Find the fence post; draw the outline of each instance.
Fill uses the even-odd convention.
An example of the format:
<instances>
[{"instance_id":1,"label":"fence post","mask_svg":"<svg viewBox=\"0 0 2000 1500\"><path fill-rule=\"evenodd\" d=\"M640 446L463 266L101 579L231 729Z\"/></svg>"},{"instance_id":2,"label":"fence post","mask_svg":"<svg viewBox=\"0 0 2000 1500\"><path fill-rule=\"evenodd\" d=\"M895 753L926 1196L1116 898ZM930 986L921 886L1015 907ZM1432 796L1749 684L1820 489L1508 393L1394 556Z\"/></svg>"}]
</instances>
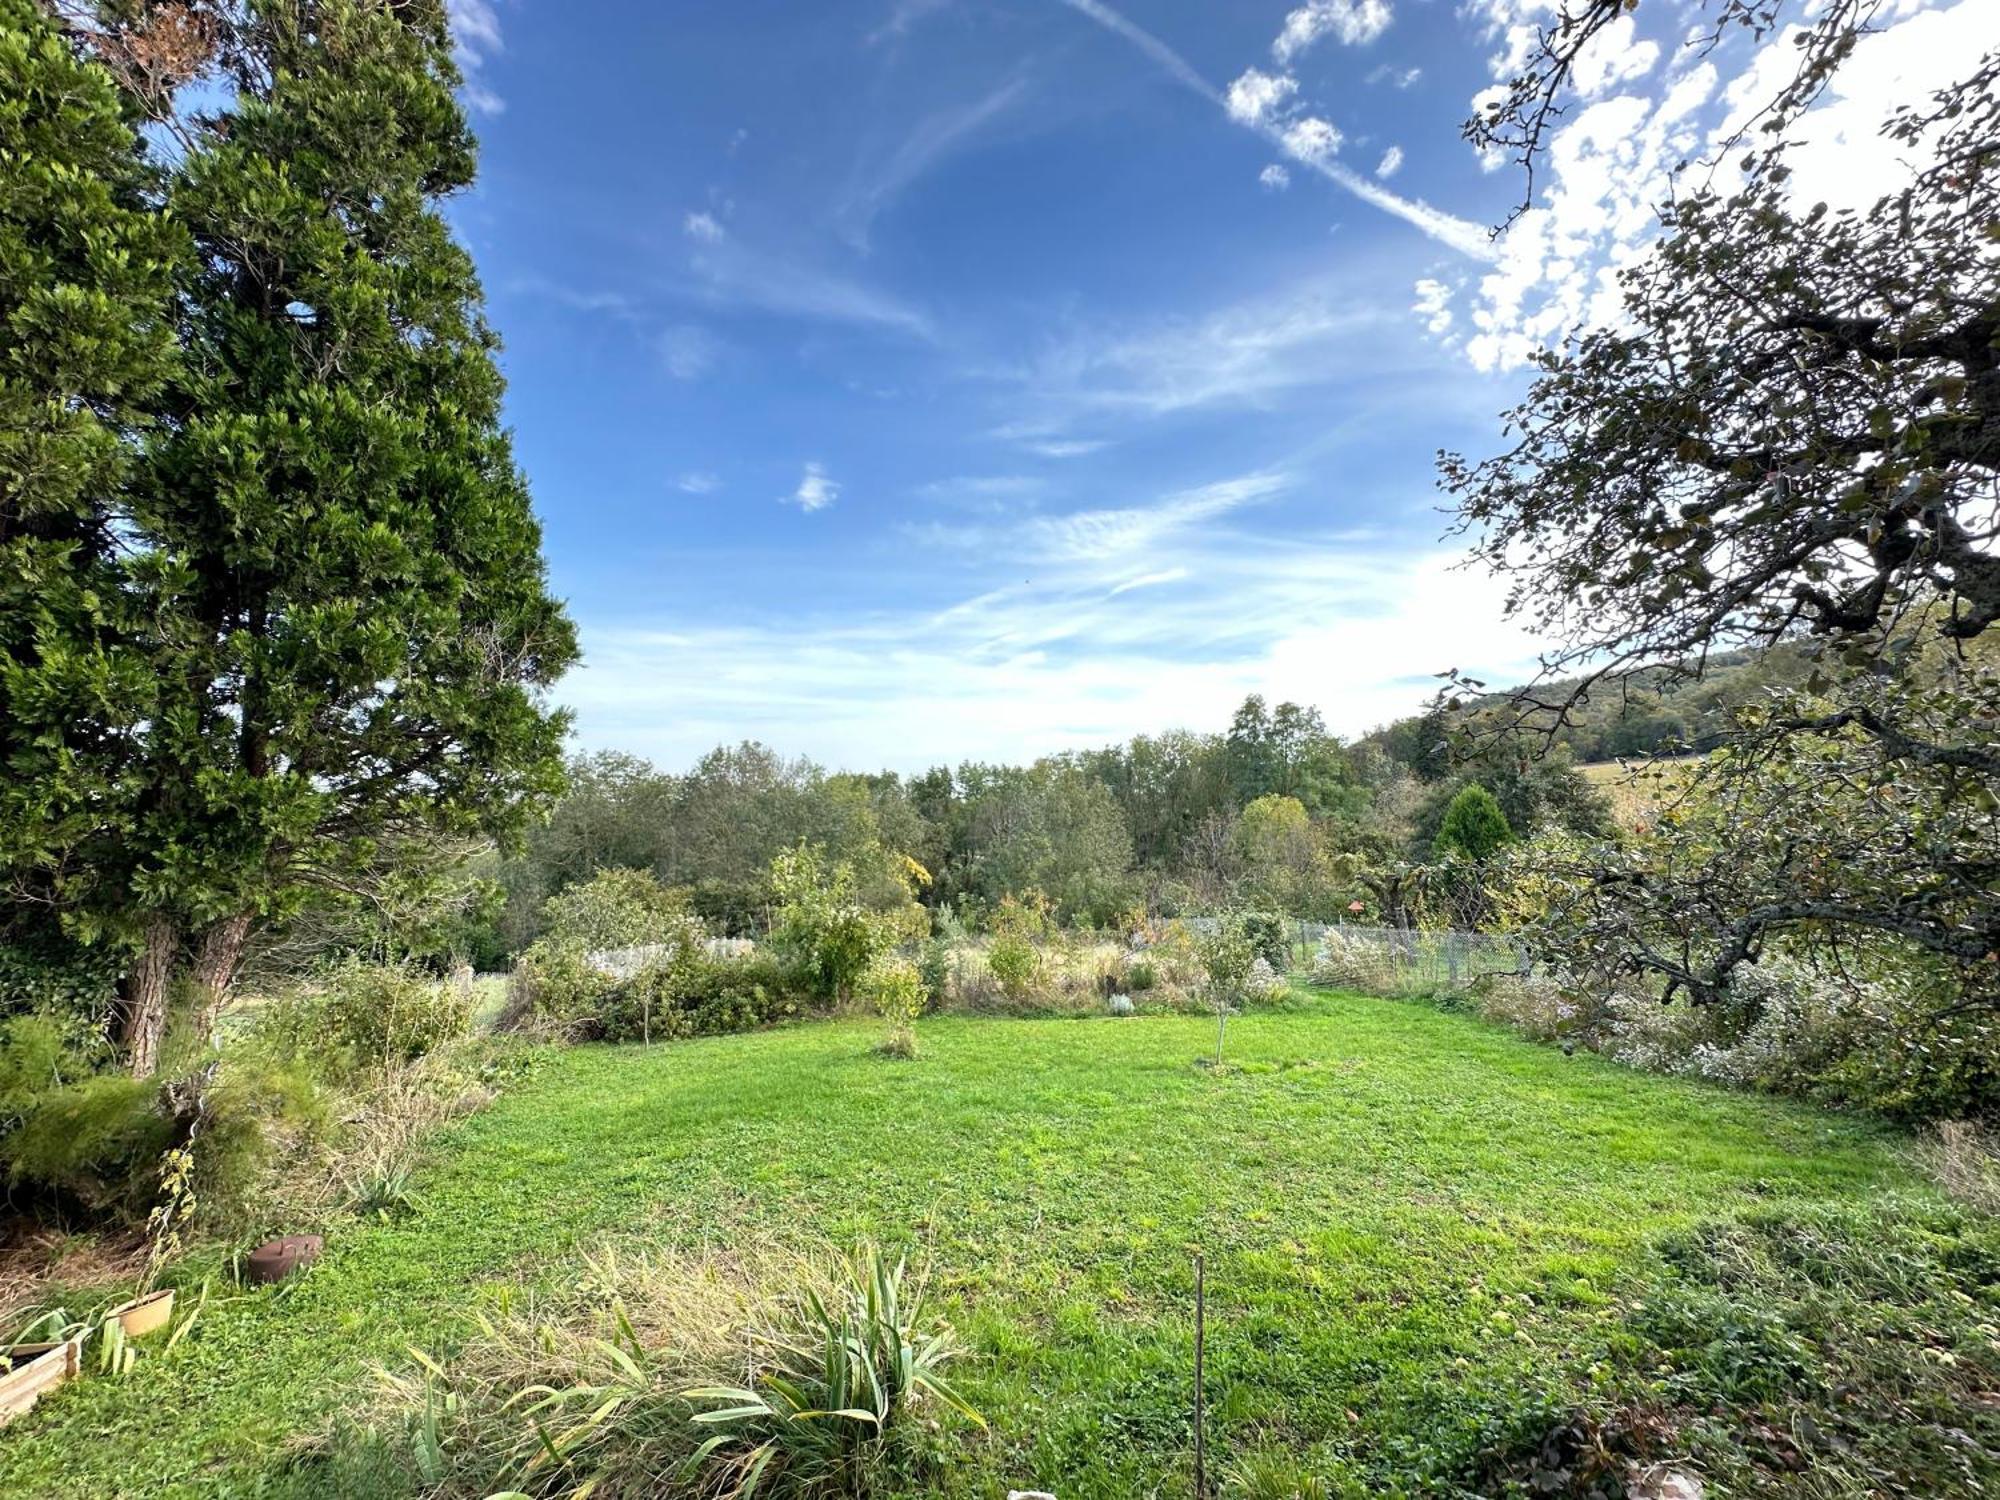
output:
<instances>
[{"instance_id":1,"label":"fence post","mask_svg":"<svg viewBox=\"0 0 2000 1500\"><path fill-rule=\"evenodd\" d=\"M1195 1324L1193 1414L1194 1424L1194 1500L1208 1500L1205 1470L1205 1400L1204 1377L1205 1333L1205 1265L1203 1252L1197 1251L1194 1258L1196 1303Z\"/></svg>"}]
</instances>

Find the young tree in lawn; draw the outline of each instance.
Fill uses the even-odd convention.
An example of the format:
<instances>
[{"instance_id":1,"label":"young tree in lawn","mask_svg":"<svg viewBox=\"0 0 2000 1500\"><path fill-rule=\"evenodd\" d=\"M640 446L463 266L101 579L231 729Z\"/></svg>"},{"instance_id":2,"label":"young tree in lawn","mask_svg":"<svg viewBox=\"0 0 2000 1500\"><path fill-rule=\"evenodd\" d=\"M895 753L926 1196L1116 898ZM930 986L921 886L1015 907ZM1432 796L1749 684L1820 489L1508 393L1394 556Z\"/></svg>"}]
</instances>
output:
<instances>
[{"instance_id":1,"label":"young tree in lawn","mask_svg":"<svg viewBox=\"0 0 2000 1500\"><path fill-rule=\"evenodd\" d=\"M338 885L382 839L420 832L509 834L532 802L559 788L564 721L542 694L577 657L573 627L548 589L538 527L501 421L502 383L471 257L453 240L439 205L472 182L476 147L459 106L443 0L249 0L212 7L231 102L218 111L171 116L181 146L167 205L194 237L199 261L184 290L183 360L134 493L135 579L148 619L159 704L143 727L126 900L149 915L145 954L129 987L125 1044L136 1072L157 1057L168 965L180 954L208 1025L257 921L283 913L318 884Z\"/></svg>"},{"instance_id":2,"label":"young tree in lawn","mask_svg":"<svg viewBox=\"0 0 2000 1500\"><path fill-rule=\"evenodd\" d=\"M1906 103L1882 128L1911 171L1873 205L1831 209L1794 195L1792 128L1849 61L1875 9L1864 0L1831 0L1798 35L1799 72L1762 114L1755 143L1727 142L1731 173L1684 179L1659 243L1623 275L1624 317L1540 357L1540 377L1510 421L1514 447L1479 464L1446 456L1442 474L1486 560L1515 576L1514 608L1564 646L1545 663L1559 690L1521 693L1500 717L1502 728L1551 730L1589 693L1636 672L1689 674L1718 649L1808 641L1813 675L1743 712L1682 800L1738 812L1721 831L1708 816L1663 818L1646 846L1597 856L1572 872L1574 920L1546 932L1550 953L1656 975L1669 993L1712 1000L1772 942L1901 944L1954 971L1962 1004L2000 1005L2000 677L1991 654L2000 618L2000 222L2000 53L1963 60L1956 85ZM1625 0L1564 0L1517 84L1467 131L1481 145L1512 150L1532 168L1567 100L1578 53L1630 8ZM1715 25L1769 30L1782 6L1711 0Z\"/></svg>"},{"instance_id":3,"label":"young tree in lawn","mask_svg":"<svg viewBox=\"0 0 2000 1500\"><path fill-rule=\"evenodd\" d=\"M0 939L19 953L57 951L77 938L119 938L119 910L91 909L100 871L118 858L135 728L153 713L155 684L119 543L136 440L172 367L174 276L190 250L184 234L148 206L154 180L126 102L111 75L84 55L36 0L0 0L0 373L0 880L8 894L0 916Z\"/></svg>"},{"instance_id":4,"label":"young tree in lawn","mask_svg":"<svg viewBox=\"0 0 2000 1500\"><path fill-rule=\"evenodd\" d=\"M1258 955L1254 941L1241 914L1229 913L1217 918L1213 927L1197 937L1197 950L1204 968L1209 1000L1215 1008L1218 1024L1215 1064L1219 1067L1222 1063L1228 1013L1244 999L1249 977Z\"/></svg>"}]
</instances>

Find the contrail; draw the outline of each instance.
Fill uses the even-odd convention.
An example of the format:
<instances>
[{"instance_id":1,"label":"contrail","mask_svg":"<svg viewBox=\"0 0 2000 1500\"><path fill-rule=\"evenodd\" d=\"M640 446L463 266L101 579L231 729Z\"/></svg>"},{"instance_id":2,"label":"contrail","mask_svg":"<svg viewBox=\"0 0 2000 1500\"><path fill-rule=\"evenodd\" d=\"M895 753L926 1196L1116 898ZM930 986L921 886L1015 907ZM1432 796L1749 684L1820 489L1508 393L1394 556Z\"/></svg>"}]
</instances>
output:
<instances>
[{"instance_id":1,"label":"contrail","mask_svg":"<svg viewBox=\"0 0 2000 1500\"><path fill-rule=\"evenodd\" d=\"M1420 200L1404 198L1336 161L1298 156L1285 149L1281 132L1269 124L1241 122L1277 147L1292 161L1311 169L1362 200L1413 225L1424 234L1473 259L1494 263L1499 255L1486 226L1445 213ZM1100 0L1059 0L1131 44L1182 85L1228 114L1225 96L1167 44Z\"/></svg>"}]
</instances>

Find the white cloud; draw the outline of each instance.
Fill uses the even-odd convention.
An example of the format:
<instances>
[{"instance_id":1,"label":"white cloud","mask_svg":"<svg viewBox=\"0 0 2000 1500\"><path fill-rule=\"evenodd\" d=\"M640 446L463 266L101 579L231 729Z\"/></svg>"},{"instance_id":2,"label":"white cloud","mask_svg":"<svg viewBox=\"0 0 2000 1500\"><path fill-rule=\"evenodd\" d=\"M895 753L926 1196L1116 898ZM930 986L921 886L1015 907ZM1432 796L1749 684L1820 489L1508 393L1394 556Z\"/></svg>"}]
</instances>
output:
<instances>
[{"instance_id":1,"label":"white cloud","mask_svg":"<svg viewBox=\"0 0 2000 1500\"><path fill-rule=\"evenodd\" d=\"M1298 86L1294 78L1268 74L1251 67L1229 85L1225 106L1231 118L1239 123L1254 126L1261 125L1296 93Z\"/></svg>"},{"instance_id":2,"label":"white cloud","mask_svg":"<svg viewBox=\"0 0 2000 1500\"><path fill-rule=\"evenodd\" d=\"M700 471L691 471L680 476L675 484L682 492L693 495L706 495L714 492L721 487L720 477L710 472Z\"/></svg>"},{"instance_id":3,"label":"white cloud","mask_svg":"<svg viewBox=\"0 0 2000 1500\"><path fill-rule=\"evenodd\" d=\"M1651 71L1661 54L1658 43L1650 40L1635 42L1635 21L1628 13L1618 16L1597 32L1576 57L1572 77L1574 84L1585 100L1597 97L1616 85L1642 77Z\"/></svg>"},{"instance_id":4,"label":"white cloud","mask_svg":"<svg viewBox=\"0 0 2000 1500\"><path fill-rule=\"evenodd\" d=\"M1405 159L1402 147L1392 144L1384 154L1377 167L1375 175L1383 180L1392 177L1401 169Z\"/></svg>"},{"instance_id":5,"label":"white cloud","mask_svg":"<svg viewBox=\"0 0 2000 1500\"><path fill-rule=\"evenodd\" d=\"M669 327L661 333L658 343L661 358L669 374L681 381L697 381L714 367L719 351L716 340L705 330L696 325L682 324Z\"/></svg>"},{"instance_id":6,"label":"white cloud","mask_svg":"<svg viewBox=\"0 0 2000 1500\"><path fill-rule=\"evenodd\" d=\"M1366 82L1372 84L1387 82L1399 89L1409 89L1424 76L1421 66L1397 68L1389 64L1380 64L1367 75Z\"/></svg>"},{"instance_id":7,"label":"white cloud","mask_svg":"<svg viewBox=\"0 0 2000 1500\"><path fill-rule=\"evenodd\" d=\"M1029 442L1025 445L1029 451L1046 458L1061 459L1083 456L1103 450L1112 445L1106 440L1080 439L1043 439Z\"/></svg>"},{"instance_id":8,"label":"white cloud","mask_svg":"<svg viewBox=\"0 0 2000 1500\"><path fill-rule=\"evenodd\" d=\"M504 101L483 78L486 62L503 50L503 38L500 22L492 0L447 0L447 14L453 41L453 54L462 76L462 93L469 107L478 113L497 114L505 108Z\"/></svg>"},{"instance_id":9,"label":"white cloud","mask_svg":"<svg viewBox=\"0 0 2000 1500\"><path fill-rule=\"evenodd\" d=\"M1272 45L1273 56L1282 65L1289 64L1293 58L1330 33L1346 45L1364 45L1379 37L1392 21L1392 10L1386 0L1308 0L1287 15L1279 35Z\"/></svg>"},{"instance_id":10,"label":"white cloud","mask_svg":"<svg viewBox=\"0 0 2000 1500\"><path fill-rule=\"evenodd\" d=\"M1325 120L1314 116L1305 116L1285 125L1280 138L1283 146L1295 159L1310 163L1319 163L1337 153L1343 141L1342 133Z\"/></svg>"},{"instance_id":11,"label":"white cloud","mask_svg":"<svg viewBox=\"0 0 2000 1500\"><path fill-rule=\"evenodd\" d=\"M823 464L816 460L806 462L800 481L792 494L780 503L794 504L807 513L813 513L829 506L838 498L840 487L828 474Z\"/></svg>"},{"instance_id":12,"label":"white cloud","mask_svg":"<svg viewBox=\"0 0 2000 1500\"><path fill-rule=\"evenodd\" d=\"M1725 82L1713 57L1690 62L1647 95L1614 90L1653 69L1658 49L1614 22L1615 47L1578 81L1599 96L1564 122L1549 140L1541 194L1501 241L1499 261L1472 294L1465 353L1482 370L1513 368L1575 327L1614 325L1623 314L1616 274L1643 257L1659 232L1657 212L1683 162L1725 187L1736 169L1725 148L1774 97L1798 67L1795 29L1774 34ZM1964 62L2000 45L2000 8L1985 0L1960 0L1954 5L1897 14L1861 41L1832 79L1824 100L1794 125L1790 188L1796 201L1860 209L1908 178L1910 164L1879 128L1895 106L1927 95L1963 72ZM1540 0L1479 0L1478 13L1501 25L1534 14Z\"/></svg>"},{"instance_id":13,"label":"white cloud","mask_svg":"<svg viewBox=\"0 0 2000 1500\"><path fill-rule=\"evenodd\" d=\"M1382 335L1399 315L1338 276L1327 275L1222 307L1198 317L1170 319L1135 331L1086 331L1056 343L1027 365L1000 373L1043 409L1094 418L1106 412L1156 417L1202 408L1263 405L1289 391L1323 386L1351 378L1363 357L1381 360Z\"/></svg>"},{"instance_id":14,"label":"white cloud","mask_svg":"<svg viewBox=\"0 0 2000 1500\"><path fill-rule=\"evenodd\" d=\"M1433 278L1421 278L1414 285L1416 299L1411 309L1425 320L1426 329L1433 335L1442 337L1448 333L1454 321L1454 315L1450 305L1453 294L1453 288L1441 280Z\"/></svg>"},{"instance_id":15,"label":"white cloud","mask_svg":"<svg viewBox=\"0 0 2000 1500\"><path fill-rule=\"evenodd\" d=\"M737 235L711 242L699 241L689 263L700 293L709 300L792 317L876 327L929 340L934 333L928 316L893 294L820 267L751 247Z\"/></svg>"},{"instance_id":16,"label":"white cloud","mask_svg":"<svg viewBox=\"0 0 2000 1500\"><path fill-rule=\"evenodd\" d=\"M1411 224L1424 234L1469 257L1482 260L1495 259L1486 227L1441 211L1423 201L1404 198L1335 160L1319 157L1307 160L1312 169L1360 199ZM1177 82L1228 112L1228 100L1170 47L1100 0L1062 0L1067 5L1131 44ZM1282 146L1285 136L1272 120L1248 126Z\"/></svg>"},{"instance_id":17,"label":"white cloud","mask_svg":"<svg viewBox=\"0 0 2000 1500\"><path fill-rule=\"evenodd\" d=\"M682 767L716 744L752 737L835 766L916 770L969 755L1012 761L1179 727L1217 729L1248 693L1319 705L1335 732L1356 734L1423 706L1439 667L1455 665L1497 682L1531 676L1537 644L1503 618L1504 581L1454 569L1451 556L1351 534L1250 535L1229 529L1227 514L1152 535L1135 551L1067 558L1047 552L1040 537L1028 553L940 553L939 570L958 558L989 565L938 600L872 612L790 620L718 619L712 609L686 619L582 620L587 666L564 681L559 696L577 708L586 747L619 746Z\"/></svg>"},{"instance_id":18,"label":"white cloud","mask_svg":"<svg viewBox=\"0 0 2000 1500\"><path fill-rule=\"evenodd\" d=\"M725 230L718 220L708 211L690 211L684 218L683 229L688 238L706 244L718 243L725 238Z\"/></svg>"},{"instance_id":19,"label":"white cloud","mask_svg":"<svg viewBox=\"0 0 2000 1500\"><path fill-rule=\"evenodd\" d=\"M1291 181L1290 171L1281 164L1273 163L1264 167L1258 176L1259 183L1269 191L1283 191L1289 188Z\"/></svg>"}]
</instances>

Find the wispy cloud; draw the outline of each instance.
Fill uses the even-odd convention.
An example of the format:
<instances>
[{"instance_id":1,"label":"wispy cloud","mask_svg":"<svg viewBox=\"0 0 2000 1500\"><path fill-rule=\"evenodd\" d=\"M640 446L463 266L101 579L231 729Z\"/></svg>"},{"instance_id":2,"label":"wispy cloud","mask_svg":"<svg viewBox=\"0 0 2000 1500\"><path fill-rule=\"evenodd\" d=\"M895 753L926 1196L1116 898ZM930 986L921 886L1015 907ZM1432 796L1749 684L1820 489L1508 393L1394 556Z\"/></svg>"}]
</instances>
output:
<instances>
[{"instance_id":1,"label":"wispy cloud","mask_svg":"<svg viewBox=\"0 0 2000 1500\"><path fill-rule=\"evenodd\" d=\"M1376 177L1383 179L1392 177L1401 169L1405 159L1401 146L1391 145L1382 157L1376 169Z\"/></svg>"},{"instance_id":2,"label":"wispy cloud","mask_svg":"<svg viewBox=\"0 0 2000 1500\"><path fill-rule=\"evenodd\" d=\"M725 230L718 220L707 210L690 211L684 218L683 229L688 238L707 245L717 243L725 238Z\"/></svg>"},{"instance_id":3,"label":"wispy cloud","mask_svg":"<svg viewBox=\"0 0 2000 1500\"><path fill-rule=\"evenodd\" d=\"M678 324L665 329L659 337L658 346L662 362L670 375L680 381L695 381L710 373L721 349L714 337L702 327L690 324Z\"/></svg>"},{"instance_id":4,"label":"wispy cloud","mask_svg":"<svg viewBox=\"0 0 2000 1500\"><path fill-rule=\"evenodd\" d=\"M792 504L809 514L830 506L838 497L841 488L828 474L824 465L816 460L806 462L799 482L792 494L783 498L781 503Z\"/></svg>"},{"instance_id":5,"label":"wispy cloud","mask_svg":"<svg viewBox=\"0 0 2000 1500\"><path fill-rule=\"evenodd\" d=\"M927 116L883 158L870 162L834 215L839 234L851 244L866 250L874 219L902 193L975 136L985 126L1012 108L1027 93L1027 78L1017 75L978 97Z\"/></svg>"},{"instance_id":6,"label":"wispy cloud","mask_svg":"<svg viewBox=\"0 0 2000 1500\"><path fill-rule=\"evenodd\" d=\"M1259 182L1266 190L1281 192L1289 188L1291 180L1289 170L1281 164L1273 163L1263 168L1259 175Z\"/></svg>"},{"instance_id":7,"label":"wispy cloud","mask_svg":"<svg viewBox=\"0 0 2000 1500\"><path fill-rule=\"evenodd\" d=\"M484 71L487 62L504 49L500 21L492 0L448 0L447 13L453 40L453 54L463 78L462 92L468 106L479 113L498 114L505 108L504 101L485 80Z\"/></svg>"},{"instance_id":8,"label":"wispy cloud","mask_svg":"<svg viewBox=\"0 0 2000 1500\"><path fill-rule=\"evenodd\" d=\"M698 245L688 263L700 290L708 299L781 315L882 328L927 340L935 335L930 319L920 310L887 291L824 268L752 247L734 235Z\"/></svg>"},{"instance_id":9,"label":"wispy cloud","mask_svg":"<svg viewBox=\"0 0 2000 1500\"><path fill-rule=\"evenodd\" d=\"M712 472L700 471L691 471L680 476L676 482L676 487L685 493L693 495L705 495L713 493L721 487L721 479Z\"/></svg>"},{"instance_id":10,"label":"wispy cloud","mask_svg":"<svg viewBox=\"0 0 2000 1500\"><path fill-rule=\"evenodd\" d=\"M1531 671L1537 644L1502 619L1503 582L1454 570L1446 553L1404 550L1361 536L1264 536L1218 529L1215 521L1152 537L1140 566L1130 551L1066 558L1044 550L1041 538L1009 533L1034 550L965 553L986 570L949 603L764 622L582 619L588 667L565 682L561 696L579 708L594 740L684 766L715 744L752 736L835 765L912 770L974 754L1016 760L1175 727L1215 728L1249 692L1321 705L1335 730L1353 735L1422 706L1430 673L1454 664L1497 682Z\"/></svg>"},{"instance_id":11,"label":"wispy cloud","mask_svg":"<svg viewBox=\"0 0 2000 1500\"><path fill-rule=\"evenodd\" d=\"M1329 155L1299 156L1286 138L1286 127L1268 112L1253 121L1239 117L1226 97L1169 46L1100 0L1062 0L1067 5L1130 43L1178 82L1203 97L1240 124L1265 136L1312 170L1362 200L1413 225L1428 236L1473 259L1488 261L1497 258L1486 227L1439 210L1419 199L1405 198L1351 169ZM1300 138L1296 145L1317 145L1317 139Z\"/></svg>"},{"instance_id":12,"label":"wispy cloud","mask_svg":"<svg viewBox=\"0 0 2000 1500\"><path fill-rule=\"evenodd\" d=\"M1019 388L1031 414L1023 426L1054 437L1072 422L1100 420L1111 414L1158 417L1201 408L1262 405L1289 391L1338 383L1363 366L1358 356L1365 349L1379 372L1384 333L1399 321L1399 313L1337 276L1321 276L1190 317L1168 319L1134 329L1078 331L1050 345L1024 364L993 373Z\"/></svg>"}]
</instances>

